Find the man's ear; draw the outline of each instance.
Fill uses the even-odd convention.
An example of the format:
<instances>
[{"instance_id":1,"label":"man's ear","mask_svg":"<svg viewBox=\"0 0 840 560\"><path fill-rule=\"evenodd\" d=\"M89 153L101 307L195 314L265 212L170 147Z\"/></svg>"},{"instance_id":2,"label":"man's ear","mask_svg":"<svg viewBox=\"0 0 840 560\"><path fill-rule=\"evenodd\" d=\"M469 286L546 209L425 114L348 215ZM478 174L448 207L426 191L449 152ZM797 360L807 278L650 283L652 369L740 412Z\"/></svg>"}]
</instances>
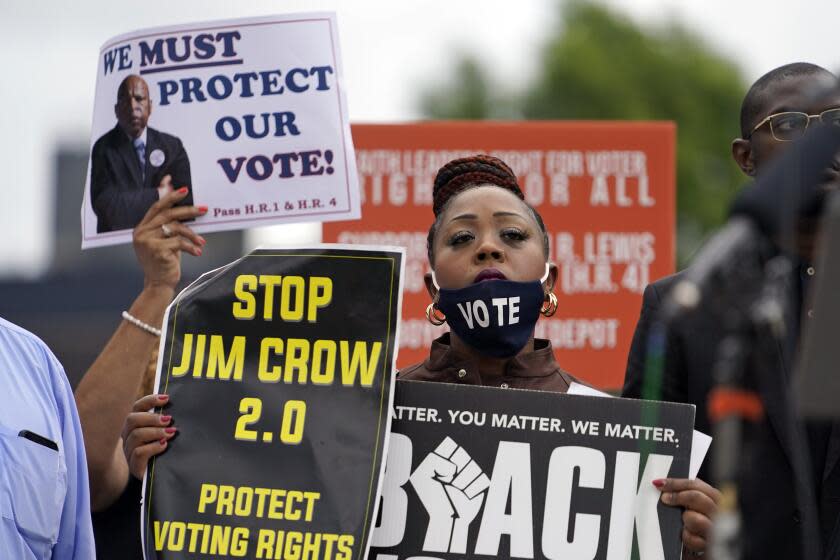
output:
<instances>
[{"instance_id":1,"label":"man's ear","mask_svg":"<svg viewBox=\"0 0 840 560\"><path fill-rule=\"evenodd\" d=\"M424 274L424 282L427 290L433 302L436 301L437 295L437 288L435 288L434 283L432 279L432 272L428 272Z\"/></svg>"},{"instance_id":2,"label":"man's ear","mask_svg":"<svg viewBox=\"0 0 840 560\"><path fill-rule=\"evenodd\" d=\"M545 282L545 286L547 290L547 294L554 290L559 272L558 267L553 263L549 263L548 277Z\"/></svg>"},{"instance_id":3,"label":"man's ear","mask_svg":"<svg viewBox=\"0 0 840 560\"><path fill-rule=\"evenodd\" d=\"M751 177L754 177L756 173L755 163L751 141L743 138L738 138L732 141L732 155L734 160L745 174Z\"/></svg>"}]
</instances>

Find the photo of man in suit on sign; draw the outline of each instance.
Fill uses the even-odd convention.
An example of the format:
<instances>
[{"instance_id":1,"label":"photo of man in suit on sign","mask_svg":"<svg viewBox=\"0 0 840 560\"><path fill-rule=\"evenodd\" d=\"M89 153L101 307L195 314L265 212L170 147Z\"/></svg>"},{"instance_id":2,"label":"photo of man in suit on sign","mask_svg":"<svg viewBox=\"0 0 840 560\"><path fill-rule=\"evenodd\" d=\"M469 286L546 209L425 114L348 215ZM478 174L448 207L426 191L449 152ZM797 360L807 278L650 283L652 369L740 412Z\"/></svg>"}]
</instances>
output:
<instances>
[{"instance_id":1,"label":"photo of man in suit on sign","mask_svg":"<svg viewBox=\"0 0 840 560\"><path fill-rule=\"evenodd\" d=\"M117 94L117 101L114 108L118 123L112 129L97 140L92 149L90 185L92 206L97 218L97 233L134 228L139 223L152 204L176 188L190 187L190 192L179 204L193 205L189 159L180 139L147 126L152 109L148 85L140 76L130 75L121 82Z\"/></svg>"}]
</instances>

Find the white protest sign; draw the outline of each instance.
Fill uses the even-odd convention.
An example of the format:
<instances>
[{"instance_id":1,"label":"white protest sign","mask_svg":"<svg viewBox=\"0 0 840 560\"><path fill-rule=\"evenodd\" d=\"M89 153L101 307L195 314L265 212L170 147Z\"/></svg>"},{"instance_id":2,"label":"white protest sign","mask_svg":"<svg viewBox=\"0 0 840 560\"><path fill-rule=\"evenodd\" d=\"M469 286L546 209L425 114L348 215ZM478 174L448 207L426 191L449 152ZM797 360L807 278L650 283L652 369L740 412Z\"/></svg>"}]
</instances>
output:
<instances>
[{"instance_id":1,"label":"white protest sign","mask_svg":"<svg viewBox=\"0 0 840 560\"><path fill-rule=\"evenodd\" d=\"M371 543L370 560L442 560L468 558L593 559L606 560L645 559L678 560L681 552L682 509L665 505L653 481L659 478L684 478L688 475L695 408L691 405L626 399L600 399L603 403L593 402L593 397L537 391L399 380L396 384L387 464L381 492L380 512Z\"/></svg>"},{"instance_id":2,"label":"white protest sign","mask_svg":"<svg viewBox=\"0 0 840 560\"><path fill-rule=\"evenodd\" d=\"M121 35L106 42L99 54L91 139L91 156L81 212L83 248L128 242L133 228L157 199L171 190L187 186L190 192L182 203L208 207L206 213L190 224L198 233L292 222L346 220L360 217L359 187L343 82L335 15L329 12L231 20L156 28Z\"/></svg>"}]
</instances>

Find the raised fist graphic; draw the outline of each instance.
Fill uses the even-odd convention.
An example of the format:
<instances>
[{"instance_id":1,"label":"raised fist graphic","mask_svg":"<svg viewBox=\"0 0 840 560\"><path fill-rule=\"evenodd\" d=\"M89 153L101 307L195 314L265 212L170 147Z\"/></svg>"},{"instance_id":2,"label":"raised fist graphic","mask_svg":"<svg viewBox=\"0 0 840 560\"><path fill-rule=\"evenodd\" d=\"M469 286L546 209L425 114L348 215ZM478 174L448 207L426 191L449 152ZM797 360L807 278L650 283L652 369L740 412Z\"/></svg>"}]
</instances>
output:
<instances>
[{"instance_id":1,"label":"raised fist graphic","mask_svg":"<svg viewBox=\"0 0 840 560\"><path fill-rule=\"evenodd\" d=\"M410 477L410 481L430 518L424 542L423 550L429 552L447 552L465 554L469 527L481 508L485 493L491 482L467 452L447 436L435 450L424 459Z\"/></svg>"}]
</instances>

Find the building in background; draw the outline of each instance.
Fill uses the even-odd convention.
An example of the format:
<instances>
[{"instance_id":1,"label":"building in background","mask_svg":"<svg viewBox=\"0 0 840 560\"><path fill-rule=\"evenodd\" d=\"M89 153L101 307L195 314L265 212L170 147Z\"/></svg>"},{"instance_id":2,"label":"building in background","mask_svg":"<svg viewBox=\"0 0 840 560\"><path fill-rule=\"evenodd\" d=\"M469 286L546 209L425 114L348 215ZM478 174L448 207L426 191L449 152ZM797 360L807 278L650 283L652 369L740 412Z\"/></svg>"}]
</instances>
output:
<instances>
[{"instance_id":1,"label":"building in background","mask_svg":"<svg viewBox=\"0 0 840 560\"><path fill-rule=\"evenodd\" d=\"M0 279L0 315L36 334L46 342L62 363L74 387L100 351L121 320L121 311L127 309L142 288L143 276L130 245L113 246L81 251L80 211L89 153L83 146L63 146L56 150L53 162L53 200L53 251L48 272L36 280ZM202 257L183 256L182 288L205 271L224 265L243 254L243 231L212 233L205 236L208 242Z\"/></svg>"}]
</instances>

